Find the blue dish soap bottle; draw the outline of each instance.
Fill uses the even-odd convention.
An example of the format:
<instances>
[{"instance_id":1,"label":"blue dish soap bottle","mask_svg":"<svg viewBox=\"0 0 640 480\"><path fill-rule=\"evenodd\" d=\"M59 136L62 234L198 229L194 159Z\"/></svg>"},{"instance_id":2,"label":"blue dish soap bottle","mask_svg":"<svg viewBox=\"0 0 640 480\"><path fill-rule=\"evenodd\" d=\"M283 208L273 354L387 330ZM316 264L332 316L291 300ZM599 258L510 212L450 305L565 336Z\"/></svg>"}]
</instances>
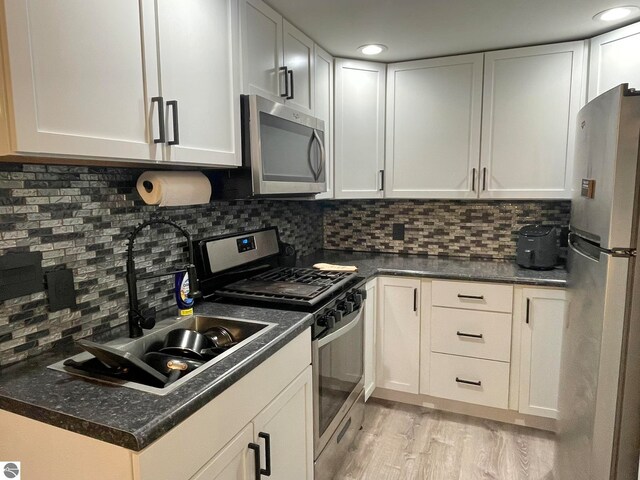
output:
<instances>
[{"instance_id":1,"label":"blue dish soap bottle","mask_svg":"<svg viewBox=\"0 0 640 480\"><path fill-rule=\"evenodd\" d=\"M189 276L187 272L180 272L175 275L175 294L180 316L187 316L193 314L194 299L189 296L190 291L189 280Z\"/></svg>"}]
</instances>

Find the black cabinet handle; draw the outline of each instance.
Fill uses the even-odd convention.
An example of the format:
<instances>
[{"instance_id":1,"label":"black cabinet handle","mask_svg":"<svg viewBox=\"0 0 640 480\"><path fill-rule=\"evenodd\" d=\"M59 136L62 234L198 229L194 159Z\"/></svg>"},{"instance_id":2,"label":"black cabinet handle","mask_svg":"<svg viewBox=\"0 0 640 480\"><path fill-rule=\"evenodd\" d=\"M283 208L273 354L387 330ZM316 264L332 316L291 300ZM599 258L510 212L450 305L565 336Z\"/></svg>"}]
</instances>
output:
<instances>
[{"instance_id":1,"label":"black cabinet handle","mask_svg":"<svg viewBox=\"0 0 640 480\"><path fill-rule=\"evenodd\" d=\"M284 78L285 92L280 94L280 96L284 98L288 98L289 97L289 93L288 72L288 68L285 66L279 67L279 71L284 72Z\"/></svg>"},{"instance_id":2,"label":"black cabinet handle","mask_svg":"<svg viewBox=\"0 0 640 480\"><path fill-rule=\"evenodd\" d=\"M290 82L290 96L288 96L285 98L289 100L294 98L294 79L293 70L288 70L287 74L288 74Z\"/></svg>"},{"instance_id":3,"label":"black cabinet handle","mask_svg":"<svg viewBox=\"0 0 640 480\"><path fill-rule=\"evenodd\" d=\"M483 334L471 334L458 331L456 332L457 336L464 337L474 338L481 339L483 338Z\"/></svg>"},{"instance_id":4,"label":"black cabinet handle","mask_svg":"<svg viewBox=\"0 0 640 480\"><path fill-rule=\"evenodd\" d=\"M458 383L466 384L476 386L481 386L483 382L479 381L472 381L461 379L458 377L456 377L455 380Z\"/></svg>"},{"instance_id":5,"label":"black cabinet handle","mask_svg":"<svg viewBox=\"0 0 640 480\"><path fill-rule=\"evenodd\" d=\"M173 127L173 140L166 143L169 145L179 145L179 134L178 111L178 100L172 100L167 102L167 107L172 107Z\"/></svg>"},{"instance_id":6,"label":"black cabinet handle","mask_svg":"<svg viewBox=\"0 0 640 480\"><path fill-rule=\"evenodd\" d=\"M484 296L482 295L474 295L458 294L457 297L461 299L469 299L480 300L484 300Z\"/></svg>"},{"instance_id":7,"label":"black cabinet handle","mask_svg":"<svg viewBox=\"0 0 640 480\"><path fill-rule=\"evenodd\" d=\"M414 288L413 297L413 311L416 312L417 312L417 288Z\"/></svg>"},{"instance_id":8,"label":"black cabinet handle","mask_svg":"<svg viewBox=\"0 0 640 480\"><path fill-rule=\"evenodd\" d=\"M271 476L271 454L270 435L267 433L259 432L258 437L265 439L265 449L266 469L260 469L260 473L265 476Z\"/></svg>"},{"instance_id":9,"label":"black cabinet handle","mask_svg":"<svg viewBox=\"0 0 640 480\"><path fill-rule=\"evenodd\" d=\"M254 477L255 480L261 480L260 459L260 446L257 444L253 443L249 443L247 448L254 450L254 464L255 468Z\"/></svg>"},{"instance_id":10,"label":"black cabinet handle","mask_svg":"<svg viewBox=\"0 0 640 480\"><path fill-rule=\"evenodd\" d=\"M379 192L384 190L384 170L379 170L380 182Z\"/></svg>"},{"instance_id":11,"label":"black cabinet handle","mask_svg":"<svg viewBox=\"0 0 640 480\"><path fill-rule=\"evenodd\" d=\"M472 170L472 191L474 191L475 193L476 187L475 185L476 181L476 169L475 166Z\"/></svg>"},{"instance_id":12,"label":"black cabinet handle","mask_svg":"<svg viewBox=\"0 0 640 480\"><path fill-rule=\"evenodd\" d=\"M486 189L486 180L487 168L485 167L483 167L483 186L482 188L484 192Z\"/></svg>"},{"instance_id":13,"label":"black cabinet handle","mask_svg":"<svg viewBox=\"0 0 640 480\"><path fill-rule=\"evenodd\" d=\"M526 301L526 324L529 324L530 322L530 298L527 298Z\"/></svg>"},{"instance_id":14,"label":"black cabinet handle","mask_svg":"<svg viewBox=\"0 0 640 480\"><path fill-rule=\"evenodd\" d=\"M152 103L157 103L158 120L159 128L159 138L154 138L153 140L155 144L162 143L166 143L165 129L164 106L164 102L163 97L159 96L157 97L152 97L151 100Z\"/></svg>"}]
</instances>

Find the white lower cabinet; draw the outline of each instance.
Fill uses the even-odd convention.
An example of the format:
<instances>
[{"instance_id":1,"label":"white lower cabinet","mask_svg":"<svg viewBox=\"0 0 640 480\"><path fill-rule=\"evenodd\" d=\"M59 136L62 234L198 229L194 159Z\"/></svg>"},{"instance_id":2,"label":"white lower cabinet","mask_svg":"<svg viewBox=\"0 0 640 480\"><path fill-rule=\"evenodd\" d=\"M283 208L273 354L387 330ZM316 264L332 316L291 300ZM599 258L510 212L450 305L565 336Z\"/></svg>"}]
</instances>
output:
<instances>
[{"instance_id":1,"label":"white lower cabinet","mask_svg":"<svg viewBox=\"0 0 640 480\"><path fill-rule=\"evenodd\" d=\"M269 435L271 476L272 480L313 480L313 420L312 411L311 336L309 328L273 355L142 451L134 451L59 428L0 409L0 431L21 432L14 436L0 435L0 450L3 458L19 459L34 479L98 480L255 480L255 453L250 444L260 448L260 469L267 469L265 433ZM171 395L180 395L178 389Z\"/></svg>"},{"instance_id":2,"label":"white lower cabinet","mask_svg":"<svg viewBox=\"0 0 640 480\"><path fill-rule=\"evenodd\" d=\"M514 413L556 419L562 338L566 306L566 292L562 288L528 287L473 281L460 281L398 277L379 277L378 282L376 347L377 351L375 388L379 386L383 398L407 400L405 393L427 395L432 398L415 397L417 404L432 403L446 409L451 405L438 403L437 398L504 410L503 421L510 421ZM538 419L538 425L552 425L544 419ZM488 409L472 410L482 416ZM393 396L390 391L402 393ZM473 414L468 408L464 413Z\"/></svg>"},{"instance_id":3,"label":"white lower cabinet","mask_svg":"<svg viewBox=\"0 0 640 480\"><path fill-rule=\"evenodd\" d=\"M255 470L252 451L247 448L247 445L253 441L253 424L248 425L230 442L206 465L191 479L194 480L250 480L255 479Z\"/></svg>"},{"instance_id":4,"label":"white lower cabinet","mask_svg":"<svg viewBox=\"0 0 640 480\"><path fill-rule=\"evenodd\" d=\"M566 291L559 289L523 288L521 297L521 315L517 320L521 329L520 342L519 404L518 411L522 413L553 418L557 418L557 408L562 340L566 313Z\"/></svg>"},{"instance_id":5,"label":"white lower cabinet","mask_svg":"<svg viewBox=\"0 0 640 480\"><path fill-rule=\"evenodd\" d=\"M507 408L509 395L509 363L445 354L431 353L430 391L432 396L498 408Z\"/></svg>"},{"instance_id":6,"label":"white lower cabinet","mask_svg":"<svg viewBox=\"0 0 640 480\"><path fill-rule=\"evenodd\" d=\"M365 334L364 345L364 379L365 401L369 398L375 389L376 383L376 317L377 306L376 304L377 292L377 280L375 279L366 283L366 297L364 309Z\"/></svg>"},{"instance_id":7,"label":"white lower cabinet","mask_svg":"<svg viewBox=\"0 0 640 480\"><path fill-rule=\"evenodd\" d=\"M270 463L270 478L276 480L313 480L313 425L312 402L312 378L311 367L309 367L277 397L277 398L254 419L254 442L260 446L262 470ZM267 460L267 444L270 444L270 460Z\"/></svg>"},{"instance_id":8,"label":"white lower cabinet","mask_svg":"<svg viewBox=\"0 0 640 480\"><path fill-rule=\"evenodd\" d=\"M419 393L420 366L420 308L421 284L419 279L415 279L403 277L381 277L379 281L378 301L377 372L377 386L402 392Z\"/></svg>"}]
</instances>

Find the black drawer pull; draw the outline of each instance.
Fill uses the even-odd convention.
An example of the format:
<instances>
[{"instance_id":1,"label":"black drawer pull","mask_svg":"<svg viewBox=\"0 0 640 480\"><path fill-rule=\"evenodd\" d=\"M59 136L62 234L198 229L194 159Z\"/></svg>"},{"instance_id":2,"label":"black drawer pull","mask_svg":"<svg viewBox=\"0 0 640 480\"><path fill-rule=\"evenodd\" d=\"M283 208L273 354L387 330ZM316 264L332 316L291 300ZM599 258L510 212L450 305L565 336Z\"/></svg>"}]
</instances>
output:
<instances>
[{"instance_id":1,"label":"black drawer pull","mask_svg":"<svg viewBox=\"0 0 640 480\"><path fill-rule=\"evenodd\" d=\"M474 295L458 294L457 297L461 299L467 299L480 300L484 300L484 296L482 295Z\"/></svg>"},{"instance_id":2,"label":"black drawer pull","mask_svg":"<svg viewBox=\"0 0 640 480\"><path fill-rule=\"evenodd\" d=\"M257 444L253 443L249 443L247 448L254 450L254 466L255 470L254 477L255 480L260 480L261 478L260 459L260 446Z\"/></svg>"},{"instance_id":3,"label":"black drawer pull","mask_svg":"<svg viewBox=\"0 0 640 480\"><path fill-rule=\"evenodd\" d=\"M472 381L461 379L458 377L456 377L455 380L458 384L459 383L476 386L481 386L483 382L479 381Z\"/></svg>"},{"instance_id":4,"label":"black drawer pull","mask_svg":"<svg viewBox=\"0 0 640 480\"><path fill-rule=\"evenodd\" d=\"M413 311L416 312L417 312L417 306L418 308L417 302L418 304L417 293L417 288L414 288L413 297Z\"/></svg>"},{"instance_id":5,"label":"black drawer pull","mask_svg":"<svg viewBox=\"0 0 640 480\"><path fill-rule=\"evenodd\" d=\"M259 432L258 437L265 439L265 450L266 468L260 470L260 473L265 476L271 476L271 454L270 435L267 433Z\"/></svg>"},{"instance_id":6,"label":"black drawer pull","mask_svg":"<svg viewBox=\"0 0 640 480\"><path fill-rule=\"evenodd\" d=\"M527 298L526 301L526 324L529 324L530 322L530 298Z\"/></svg>"},{"instance_id":7,"label":"black drawer pull","mask_svg":"<svg viewBox=\"0 0 640 480\"><path fill-rule=\"evenodd\" d=\"M473 334L457 331L457 336L463 337L467 337L471 338L482 339L483 338L483 334Z\"/></svg>"}]
</instances>

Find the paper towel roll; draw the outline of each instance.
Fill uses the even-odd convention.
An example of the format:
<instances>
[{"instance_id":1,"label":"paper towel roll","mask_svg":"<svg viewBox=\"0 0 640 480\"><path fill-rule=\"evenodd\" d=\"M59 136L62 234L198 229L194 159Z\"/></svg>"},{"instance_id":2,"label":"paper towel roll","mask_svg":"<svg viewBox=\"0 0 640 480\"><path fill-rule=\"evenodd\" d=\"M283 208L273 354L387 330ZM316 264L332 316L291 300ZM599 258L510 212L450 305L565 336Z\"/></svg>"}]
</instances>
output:
<instances>
[{"instance_id":1,"label":"paper towel roll","mask_svg":"<svg viewBox=\"0 0 640 480\"><path fill-rule=\"evenodd\" d=\"M202 172L186 171L146 171L137 179L137 189L144 202L149 205L170 206L196 205L209 203L211 195L211 185L209 180Z\"/></svg>"}]
</instances>

